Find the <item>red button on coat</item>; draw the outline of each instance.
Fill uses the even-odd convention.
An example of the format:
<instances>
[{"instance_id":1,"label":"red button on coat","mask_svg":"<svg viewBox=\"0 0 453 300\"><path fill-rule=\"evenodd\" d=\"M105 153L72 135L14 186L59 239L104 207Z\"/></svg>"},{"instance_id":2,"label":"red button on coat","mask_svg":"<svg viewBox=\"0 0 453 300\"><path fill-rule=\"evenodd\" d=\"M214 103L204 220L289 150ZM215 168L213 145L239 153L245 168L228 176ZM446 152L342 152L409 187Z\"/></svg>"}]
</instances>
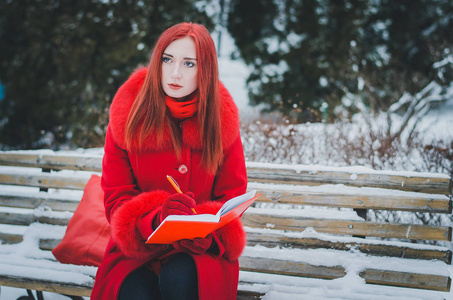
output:
<instances>
[{"instance_id":1,"label":"red button on coat","mask_svg":"<svg viewBox=\"0 0 453 300\"><path fill-rule=\"evenodd\" d=\"M188 167L186 165L182 164L178 167L178 172L179 170L180 174L184 174L183 175L187 173L188 171Z\"/></svg>"}]
</instances>

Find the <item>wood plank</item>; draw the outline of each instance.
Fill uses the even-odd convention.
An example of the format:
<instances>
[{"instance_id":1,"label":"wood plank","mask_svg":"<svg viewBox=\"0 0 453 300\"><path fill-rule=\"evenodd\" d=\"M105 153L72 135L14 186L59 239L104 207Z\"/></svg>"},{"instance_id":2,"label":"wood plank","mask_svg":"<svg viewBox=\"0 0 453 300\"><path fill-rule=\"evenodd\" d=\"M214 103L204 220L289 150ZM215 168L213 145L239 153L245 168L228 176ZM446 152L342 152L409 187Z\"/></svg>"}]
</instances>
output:
<instances>
[{"instance_id":1,"label":"wood plank","mask_svg":"<svg viewBox=\"0 0 453 300\"><path fill-rule=\"evenodd\" d=\"M440 226L438 227L422 225L383 223L359 221L343 220L317 219L298 217L293 217L277 216L266 214L255 214L248 211L242 216L242 221L245 226L261 228L269 228L281 230L304 231L306 228L311 227L318 232L346 235L366 236L420 240L434 240L451 241L451 227Z\"/></svg>"},{"instance_id":2,"label":"wood plank","mask_svg":"<svg viewBox=\"0 0 453 300\"><path fill-rule=\"evenodd\" d=\"M361 272L360 276L365 279L367 283L371 284L386 285L413 288L433 290L446 292L450 291L451 282L451 278L448 276L444 276L428 274L419 274L402 272L392 271L385 271L373 269L368 269Z\"/></svg>"},{"instance_id":3,"label":"wood plank","mask_svg":"<svg viewBox=\"0 0 453 300\"><path fill-rule=\"evenodd\" d=\"M48 173L36 173L30 174L15 172L4 172L0 174L0 184L13 185L29 186L34 187L45 188L68 189L83 190L85 186L89 179L88 177L80 177L60 174Z\"/></svg>"},{"instance_id":4,"label":"wood plank","mask_svg":"<svg viewBox=\"0 0 453 300\"><path fill-rule=\"evenodd\" d=\"M310 171L306 171L302 170L298 172L292 169L280 168L253 167L247 166L247 172L249 181L269 183L296 184L312 185L327 184L342 184L361 187L366 186L417 192L451 195L451 179L446 177L412 177L397 175L391 175L383 173L356 174L349 172L339 170L333 171L318 171L314 173Z\"/></svg>"},{"instance_id":5,"label":"wood plank","mask_svg":"<svg viewBox=\"0 0 453 300\"><path fill-rule=\"evenodd\" d=\"M18 234L14 234L2 232L0 232L0 244L15 244L19 243L23 241L23 236Z\"/></svg>"},{"instance_id":6,"label":"wood plank","mask_svg":"<svg viewBox=\"0 0 453 300\"><path fill-rule=\"evenodd\" d=\"M385 188L428 193L433 193L449 195L452 194L452 185L451 178L439 176L415 176L413 172L409 177L394 173L374 171L370 173L356 173L338 168L317 171L309 170L296 170L273 165L258 167L248 164L247 169L248 177L250 181L264 182L297 183L295 184L316 185L329 183L332 184L344 184L354 186L364 186ZM32 167L59 170L65 169L70 170L81 170L101 172L102 162L102 156L72 155L59 155L32 153L27 154L10 152L0 152L0 165Z\"/></svg>"},{"instance_id":7,"label":"wood plank","mask_svg":"<svg viewBox=\"0 0 453 300\"><path fill-rule=\"evenodd\" d=\"M450 289L451 281L449 277L436 275L407 273L403 272L369 269L360 273L360 276L365 279L367 283L392 286L416 288L448 292ZM341 267L332 267L324 273L315 271L320 270L319 266L310 266L303 263L299 263L298 267L283 261L274 260L270 261L266 259L242 257L240 259L241 270L247 271L258 272L262 270L267 273L276 274L290 273L295 276L327 279L323 276L337 276L342 274ZM35 290L45 291L69 295L86 296L90 296L91 291L94 281L83 285L79 284L55 282L56 281L30 279L25 277L0 275L0 285ZM283 269L283 272L276 272L275 267ZM246 292L240 294L246 296ZM315 267L314 271L310 267ZM315 277L319 275L324 277ZM343 277L344 275L335 278Z\"/></svg>"},{"instance_id":8,"label":"wood plank","mask_svg":"<svg viewBox=\"0 0 453 300\"><path fill-rule=\"evenodd\" d=\"M0 286L7 286L11 287L28 289L33 290L45 291L67 295L80 296L89 297L94 283L94 279L92 282L85 284L65 283L39 279L33 279L22 276L0 275Z\"/></svg>"},{"instance_id":9,"label":"wood plank","mask_svg":"<svg viewBox=\"0 0 453 300\"><path fill-rule=\"evenodd\" d=\"M39 244L39 248L42 250L51 251L62 241L59 239L40 239Z\"/></svg>"},{"instance_id":10,"label":"wood plank","mask_svg":"<svg viewBox=\"0 0 453 300\"><path fill-rule=\"evenodd\" d=\"M316 278L325 279L333 279L342 277L346 274L344 268L340 266L326 267L328 266L316 266L305 263L265 258L261 258L242 256L239 259L240 269L244 271L258 272L265 273L285 275Z\"/></svg>"},{"instance_id":11,"label":"wood plank","mask_svg":"<svg viewBox=\"0 0 453 300\"><path fill-rule=\"evenodd\" d=\"M334 266L330 267L324 266L316 266L301 262L297 262L275 259L241 256L239 259L240 269L244 271L256 272L294 276L325 279L330 279L341 278L346 274L343 267L339 266ZM427 274L411 273L399 271L393 271L373 269L366 269L360 273L360 276L365 279L367 283L399 287L417 288L429 290L444 291L449 291L451 283L450 277L446 276Z\"/></svg>"},{"instance_id":12,"label":"wood plank","mask_svg":"<svg viewBox=\"0 0 453 300\"><path fill-rule=\"evenodd\" d=\"M92 284L83 285L71 284L64 284L57 282L48 281L42 280L34 280L30 281L29 279L23 277L11 276L6 277L0 275L0 285L26 289L43 291L62 294L66 295L88 297L90 296L92 288ZM255 299L260 299L264 294L252 291L242 290L239 287L237 298L238 300Z\"/></svg>"},{"instance_id":13,"label":"wood plank","mask_svg":"<svg viewBox=\"0 0 453 300\"><path fill-rule=\"evenodd\" d=\"M12 207L34 209L43 206L47 207L55 211L67 211L74 212L80 202L76 200L69 200L63 197L65 196L55 197L56 196L51 197L46 193L28 194L24 194L20 195L16 194L0 193L0 206L7 207Z\"/></svg>"},{"instance_id":14,"label":"wood plank","mask_svg":"<svg viewBox=\"0 0 453 300\"><path fill-rule=\"evenodd\" d=\"M350 195L343 195L339 194L334 196L328 194L318 193L302 193L260 189L261 196L257 200L257 202L302 205L337 207L365 209L396 210L451 214L452 202L449 198L441 199L420 197L418 198L405 197ZM38 194L23 195L0 193L0 206L31 208L35 208L41 205L44 205L58 211L74 211L78 204L78 202L71 200L67 200L62 196L59 198L51 198L44 193ZM61 187L61 182L58 187L55 188Z\"/></svg>"},{"instance_id":15,"label":"wood plank","mask_svg":"<svg viewBox=\"0 0 453 300\"><path fill-rule=\"evenodd\" d=\"M242 288L239 286L236 300L246 300L261 299L265 294L257 292L244 290L239 289Z\"/></svg>"},{"instance_id":16,"label":"wood plank","mask_svg":"<svg viewBox=\"0 0 453 300\"><path fill-rule=\"evenodd\" d=\"M247 245L252 246L259 245L271 248L279 247L297 249L318 249L318 248L348 251L352 249L356 249L369 255L395 257L414 259L433 260L439 260L451 265L451 258L452 254L450 250L420 249L405 246L378 244L370 244L365 241L351 242L342 243L323 240L312 238L291 238L276 234L267 234L247 232ZM57 239L41 239L39 245L40 249L52 251L61 241Z\"/></svg>"},{"instance_id":17,"label":"wood plank","mask_svg":"<svg viewBox=\"0 0 453 300\"><path fill-rule=\"evenodd\" d=\"M421 225L382 223L360 221L300 218L287 218L278 216L262 215L246 213L242 216L242 221L245 226L257 228L269 228L269 224L272 224L271 228L279 230L304 231L306 228L311 227L318 232L333 234L363 236L368 236L405 239L414 240L434 240L451 241L451 227L440 226L440 227ZM67 225L69 218L51 218L42 216L38 217L31 214L27 214L23 215L0 212L0 218L4 224L24 225L28 225L36 221L43 223L57 225Z\"/></svg>"},{"instance_id":18,"label":"wood plank","mask_svg":"<svg viewBox=\"0 0 453 300\"><path fill-rule=\"evenodd\" d=\"M61 155L24 153L4 152L0 152L0 165L30 167L34 167L46 169L61 170L80 170L101 172L102 166L102 156L71 155Z\"/></svg>"},{"instance_id":19,"label":"wood plank","mask_svg":"<svg viewBox=\"0 0 453 300\"><path fill-rule=\"evenodd\" d=\"M366 209L393 210L420 212L443 213L449 214L452 213L452 200L447 197L442 199L431 197L406 197L402 196L370 195L335 194L308 192L298 192L268 189L259 189L261 196L256 200L262 202L288 204L322 206Z\"/></svg>"},{"instance_id":20,"label":"wood plank","mask_svg":"<svg viewBox=\"0 0 453 300\"><path fill-rule=\"evenodd\" d=\"M36 216L32 213L16 213L5 211L0 211L0 216L1 224L19 225L23 225L27 226L35 222L39 222L44 224L59 225L64 226L68 224L70 218L63 218L53 217L53 218L45 216Z\"/></svg>"},{"instance_id":21,"label":"wood plank","mask_svg":"<svg viewBox=\"0 0 453 300\"><path fill-rule=\"evenodd\" d=\"M330 194L304 193L297 193L272 190L264 190L260 189L261 195L256 202L301 205L338 207L366 209L394 210L428 212L433 213L451 213L451 207L452 201L448 199L397 197L368 196L348 195L335 195L333 198ZM43 193L39 194L21 195L14 194L0 193L0 206L31 208L35 208L44 205L58 211L74 211L78 205L78 201L67 200L62 196L59 198L51 198Z\"/></svg>"},{"instance_id":22,"label":"wood plank","mask_svg":"<svg viewBox=\"0 0 453 300\"><path fill-rule=\"evenodd\" d=\"M247 232L247 245L252 246L259 245L271 248L278 247L285 247L299 249L316 249L321 248L347 251L354 249L367 254L377 256L384 256L406 258L414 259L435 260L443 261L451 265L452 251L446 248L444 250L434 249L420 249L415 247L405 246L402 244L395 245L387 244L373 244L366 240L357 238L357 241L338 242L338 241L323 240L315 238L293 238L284 236L279 234L263 233Z\"/></svg>"}]
</instances>

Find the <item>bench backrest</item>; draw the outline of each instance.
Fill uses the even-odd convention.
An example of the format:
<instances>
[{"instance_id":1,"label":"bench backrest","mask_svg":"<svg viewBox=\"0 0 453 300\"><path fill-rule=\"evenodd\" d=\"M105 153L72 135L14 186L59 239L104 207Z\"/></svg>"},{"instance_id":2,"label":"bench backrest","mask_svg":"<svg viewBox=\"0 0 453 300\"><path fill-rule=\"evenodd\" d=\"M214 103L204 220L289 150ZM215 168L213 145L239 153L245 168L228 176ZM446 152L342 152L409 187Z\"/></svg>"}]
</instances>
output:
<instances>
[{"instance_id":1,"label":"bench backrest","mask_svg":"<svg viewBox=\"0 0 453 300\"><path fill-rule=\"evenodd\" d=\"M452 200L448 197L451 193L451 181L448 176L441 174L427 174L407 172L380 172L358 167L344 168L310 167L306 166L284 167L274 164L248 163L247 170L251 188L259 190L262 194L258 202L345 208L420 212L450 214L452 210ZM83 190L91 172L101 173L102 156L35 154L2 152L0 156L0 165L26 167L22 170L4 170L0 175L0 184L37 187L41 189L66 189ZM251 215L245 218L245 223L250 226L266 227L263 222L274 224L276 229L303 230L309 226L320 232L338 234L372 236L386 238L396 238L416 240L428 240L451 241L452 228L441 226L437 227L397 224L385 224L384 228L360 221L345 221L324 219L321 223L306 221L288 224L285 217L271 216L260 218ZM55 210L74 210L71 202L59 207L58 202L48 198L48 206ZM5 199L0 197L0 206L23 206L24 201L11 201L11 198ZM87 174L76 173L50 172L50 170L57 171L67 170L87 171ZM388 193L381 190L365 190L364 187L391 189ZM29 167L42 169L43 172L30 172ZM30 209L43 204L33 200ZM350 187L362 187L362 189L351 189L336 185L344 185ZM418 193L399 193L395 190ZM319 189L309 187L325 185ZM293 188L295 184L305 188Z\"/></svg>"}]
</instances>

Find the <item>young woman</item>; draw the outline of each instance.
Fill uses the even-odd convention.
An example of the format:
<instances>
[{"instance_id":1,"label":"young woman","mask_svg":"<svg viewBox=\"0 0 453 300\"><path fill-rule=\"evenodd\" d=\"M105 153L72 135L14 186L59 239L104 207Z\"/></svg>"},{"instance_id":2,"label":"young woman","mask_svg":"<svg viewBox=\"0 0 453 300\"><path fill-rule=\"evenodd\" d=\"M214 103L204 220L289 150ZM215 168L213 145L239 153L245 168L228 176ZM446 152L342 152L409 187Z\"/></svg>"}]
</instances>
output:
<instances>
[{"instance_id":1,"label":"young woman","mask_svg":"<svg viewBox=\"0 0 453 300\"><path fill-rule=\"evenodd\" d=\"M115 96L110 109L110 119L106 137L102 177L102 187L104 191L106 215L112 227L112 237L107 247L103 261L98 270L91 298L95 300L104 299L236 299L239 268L237 260L245 245L245 234L239 218L202 239L182 240L172 244L145 244L147 238L166 216L173 214L187 215L194 214L193 209L198 213L216 213L224 202L246 191L247 180L244 156L239 131L238 111L229 93L219 81L216 53L213 41L205 27L199 24L181 23L171 27L162 34L155 45L148 68L136 70L120 88ZM184 194L177 193L167 180L166 175L171 175L179 184Z\"/></svg>"}]
</instances>

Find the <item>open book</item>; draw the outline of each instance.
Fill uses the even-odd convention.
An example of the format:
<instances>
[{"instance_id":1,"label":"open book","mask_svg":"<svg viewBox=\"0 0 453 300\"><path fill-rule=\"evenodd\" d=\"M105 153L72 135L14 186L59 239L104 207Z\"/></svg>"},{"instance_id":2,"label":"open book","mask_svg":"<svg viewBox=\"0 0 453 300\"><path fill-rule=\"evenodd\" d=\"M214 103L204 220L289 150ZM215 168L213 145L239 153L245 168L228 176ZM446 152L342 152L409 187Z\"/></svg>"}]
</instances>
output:
<instances>
[{"instance_id":1,"label":"open book","mask_svg":"<svg viewBox=\"0 0 453 300\"><path fill-rule=\"evenodd\" d=\"M251 191L231 199L225 203L220 209L217 214L181 215L169 215L149 237L146 243L151 244L167 244L175 242L182 239L204 238L210 233L227 224L236 218L241 216L244 211L260 196L260 194L256 195L256 191Z\"/></svg>"}]
</instances>

